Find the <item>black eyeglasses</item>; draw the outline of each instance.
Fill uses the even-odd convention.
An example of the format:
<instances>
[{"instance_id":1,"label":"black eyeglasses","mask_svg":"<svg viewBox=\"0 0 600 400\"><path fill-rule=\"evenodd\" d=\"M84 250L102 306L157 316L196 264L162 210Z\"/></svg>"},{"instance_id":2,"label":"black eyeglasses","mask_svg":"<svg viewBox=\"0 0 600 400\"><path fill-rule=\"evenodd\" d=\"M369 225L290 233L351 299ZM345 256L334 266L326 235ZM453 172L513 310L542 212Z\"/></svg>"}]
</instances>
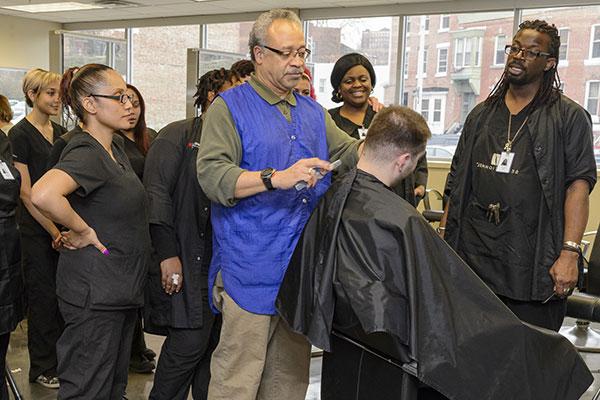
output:
<instances>
[{"instance_id":1,"label":"black eyeglasses","mask_svg":"<svg viewBox=\"0 0 600 400\"><path fill-rule=\"evenodd\" d=\"M116 100L123 104L127 104L127 100L133 104L133 96L128 95L124 93L119 95L110 95L94 94L92 93L88 96L95 97L106 98Z\"/></svg>"},{"instance_id":2,"label":"black eyeglasses","mask_svg":"<svg viewBox=\"0 0 600 400\"><path fill-rule=\"evenodd\" d=\"M303 58L301 59L306 60L311 53L310 49L303 48L293 51L284 51L280 50L264 45L260 47L263 47L281 56L286 59L298 57Z\"/></svg>"},{"instance_id":3,"label":"black eyeglasses","mask_svg":"<svg viewBox=\"0 0 600 400\"><path fill-rule=\"evenodd\" d=\"M552 55L550 53L534 50L526 49L511 45L505 45L505 54L515 56L520 53L521 53L525 59L530 61L535 60L538 56L543 56L547 57Z\"/></svg>"}]
</instances>

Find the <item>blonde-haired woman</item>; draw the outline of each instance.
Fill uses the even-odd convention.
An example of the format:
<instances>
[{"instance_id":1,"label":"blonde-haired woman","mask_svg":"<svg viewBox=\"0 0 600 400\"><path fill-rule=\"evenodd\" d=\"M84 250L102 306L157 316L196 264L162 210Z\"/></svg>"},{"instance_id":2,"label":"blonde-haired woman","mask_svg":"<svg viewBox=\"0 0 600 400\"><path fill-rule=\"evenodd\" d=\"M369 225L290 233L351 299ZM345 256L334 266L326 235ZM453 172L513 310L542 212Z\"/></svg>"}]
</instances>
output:
<instances>
[{"instance_id":1,"label":"blonde-haired woman","mask_svg":"<svg viewBox=\"0 0 600 400\"><path fill-rule=\"evenodd\" d=\"M14 164L21 176L20 197L23 206L19 216L19 223L22 247L22 262L27 290L28 308L28 346L30 361L29 380L48 388L58 389L59 385L57 371L56 343L63 329L63 325L56 298L56 271L58 260L58 253L56 249L60 244L60 231L52 221L41 214L31 202L31 187L47 170L47 160L54 141L67 130L51 121L49 117L58 115L61 105L59 94L60 75L40 69L32 69L23 78L23 91L27 105L32 108L31 112L11 129L9 139L13 150Z\"/></svg>"}]
</instances>

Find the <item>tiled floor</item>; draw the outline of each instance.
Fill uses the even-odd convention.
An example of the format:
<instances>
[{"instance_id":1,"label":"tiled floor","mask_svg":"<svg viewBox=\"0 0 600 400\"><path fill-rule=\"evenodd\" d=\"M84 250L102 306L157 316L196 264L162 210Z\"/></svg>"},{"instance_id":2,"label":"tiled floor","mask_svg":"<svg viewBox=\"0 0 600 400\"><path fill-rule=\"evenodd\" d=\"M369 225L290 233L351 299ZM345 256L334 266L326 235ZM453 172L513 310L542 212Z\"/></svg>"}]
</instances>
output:
<instances>
[{"instance_id":1,"label":"tiled floor","mask_svg":"<svg viewBox=\"0 0 600 400\"><path fill-rule=\"evenodd\" d=\"M56 399L56 391L47 389L35 384L30 384L27 379L28 357L26 346L26 322L12 334L7 360L24 400L45 400ZM130 374L127 391L129 400L138 400L147 399L152 386L153 375ZM581 353L588 366L594 375L595 379L594 383L582 397L581 400L595 400L594 395L600 388L600 353ZM313 357L311 364L310 384L306 400L319 400L321 360ZM159 354L163 339L158 336L146 335L147 345ZM565 324L571 325L575 322L571 319L566 319ZM595 328L600 332L600 325L594 324Z\"/></svg>"}]
</instances>

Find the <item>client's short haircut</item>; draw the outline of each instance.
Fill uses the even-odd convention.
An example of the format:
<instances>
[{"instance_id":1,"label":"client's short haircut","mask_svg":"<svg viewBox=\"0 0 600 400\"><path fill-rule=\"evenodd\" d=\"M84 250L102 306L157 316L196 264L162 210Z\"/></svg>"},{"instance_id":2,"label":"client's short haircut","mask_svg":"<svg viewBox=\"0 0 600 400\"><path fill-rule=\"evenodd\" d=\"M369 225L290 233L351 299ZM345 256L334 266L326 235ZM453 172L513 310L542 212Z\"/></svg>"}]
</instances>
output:
<instances>
[{"instance_id":1,"label":"client's short haircut","mask_svg":"<svg viewBox=\"0 0 600 400\"><path fill-rule=\"evenodd\" d=\"M386 161L391 159L398 155L399 152L408 152L415 156L425 150L426 144L431 135L431 133L426 121L420 114L406 107L398 106L390 106L377 113L369 128L364 147L365 155L371 158Z\"/></svg>"}]
</instances>

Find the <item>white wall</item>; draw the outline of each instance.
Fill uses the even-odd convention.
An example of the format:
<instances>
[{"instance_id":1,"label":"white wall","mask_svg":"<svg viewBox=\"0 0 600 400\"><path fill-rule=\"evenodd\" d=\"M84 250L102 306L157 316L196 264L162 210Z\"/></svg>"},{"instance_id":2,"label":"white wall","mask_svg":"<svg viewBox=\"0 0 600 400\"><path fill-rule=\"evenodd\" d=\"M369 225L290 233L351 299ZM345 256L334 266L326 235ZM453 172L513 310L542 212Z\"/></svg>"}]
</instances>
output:
<instances>
[{"instance_id":1,"label":"white wall","mask_svg":"<svg viewBox=\"0 0 600 400\"><path fill-rule=\"evenodd\" d=\"M12 16L0 15L0 67L9 68L23 68L27 69L37 67L45 69L49 69L49 31L61 29L61 24L17 17Z\"/></svg>"}]
</instances>

